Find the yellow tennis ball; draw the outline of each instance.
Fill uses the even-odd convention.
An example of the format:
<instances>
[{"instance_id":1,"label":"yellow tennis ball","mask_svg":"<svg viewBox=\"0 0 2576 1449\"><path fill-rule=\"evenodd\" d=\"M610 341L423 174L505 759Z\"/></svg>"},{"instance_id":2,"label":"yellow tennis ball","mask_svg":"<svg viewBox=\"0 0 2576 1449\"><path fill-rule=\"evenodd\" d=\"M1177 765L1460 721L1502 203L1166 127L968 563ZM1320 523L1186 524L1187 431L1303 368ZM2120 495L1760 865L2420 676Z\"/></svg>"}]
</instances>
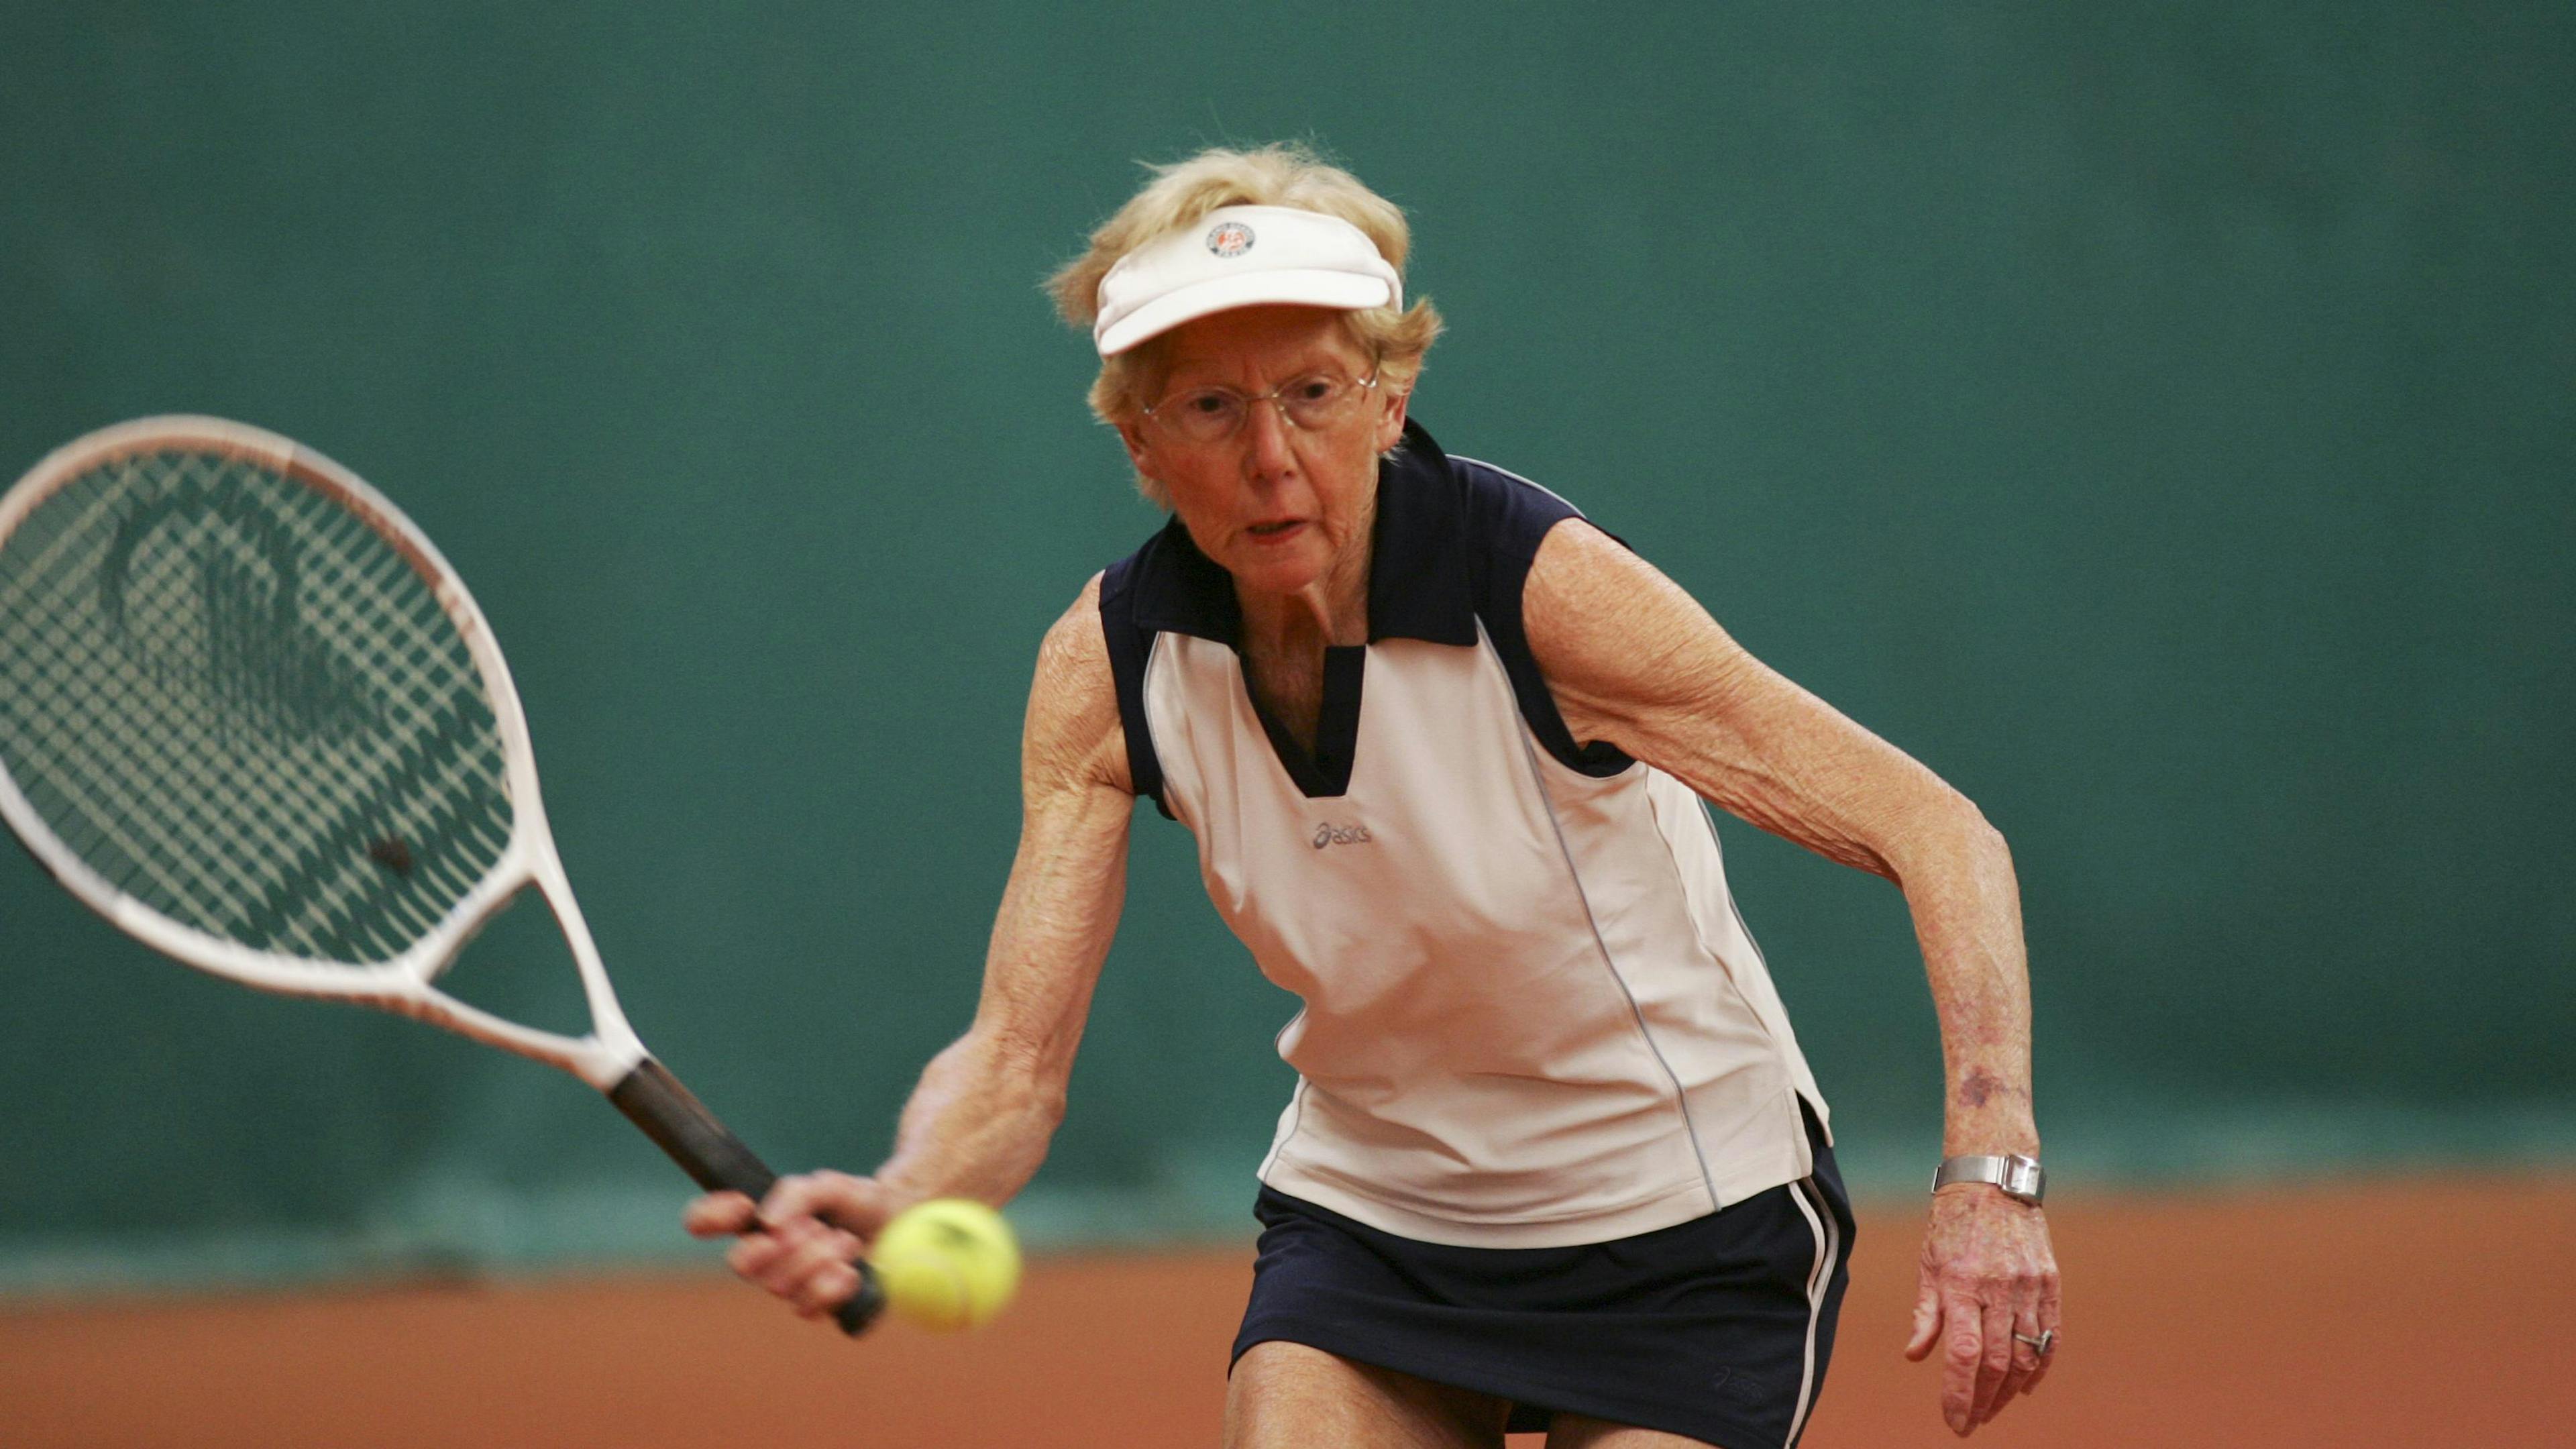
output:
<instances>
[{"instance_id":1,"label":"yellow tennis ball","mask_svg":"<svg viewBox=\"0 0 2576 1449\"><path fill-rule=\"evenodd\" d=\"M1013 1233L1001 1215L979 1201L951 1198L923 1202L897 1215L877 1238L870 1258L885 1291L889 1308L904 1320L933 1331L952 1331L980 1325L1001 1310L1012 1298L1019 1280L1021 1259Z\"/></svg>"}]
</instances>

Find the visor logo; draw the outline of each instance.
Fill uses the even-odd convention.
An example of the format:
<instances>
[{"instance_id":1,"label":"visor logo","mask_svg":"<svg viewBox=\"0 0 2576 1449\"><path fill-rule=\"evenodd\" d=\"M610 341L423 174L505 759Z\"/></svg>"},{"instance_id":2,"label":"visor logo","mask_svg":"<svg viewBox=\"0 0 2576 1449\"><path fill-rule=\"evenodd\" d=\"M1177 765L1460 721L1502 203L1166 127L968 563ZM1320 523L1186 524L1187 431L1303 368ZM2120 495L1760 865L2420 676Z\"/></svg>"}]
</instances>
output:
<instances>
[{"instance_id":1,"label":"visor logo","mask_svg":"<svg viewBox=\"0 0 2576 1449\"><path fill-rule=\"evenodd\" d=\"M1311 839L1312 847L1319 851L1333 845L1364 843L1371 841L1373 837L1365 825L1357 824L1347 827L1334 826L1328 823L1318 826Z\"/></svg>"},{"instance_id":2,"label":"visor logo","mask_svg":"<svg viewBox=\"0 0 2576 1449\"><path fill-rule=\"evenodd\" d=\"M1219 258L1230 259L1238 257L1249 251L1254 244L1255 236L1251 228L1241 222L1229 221L1212 228L1205 240L1208 250Z\"/></svg>"}]
</instances>

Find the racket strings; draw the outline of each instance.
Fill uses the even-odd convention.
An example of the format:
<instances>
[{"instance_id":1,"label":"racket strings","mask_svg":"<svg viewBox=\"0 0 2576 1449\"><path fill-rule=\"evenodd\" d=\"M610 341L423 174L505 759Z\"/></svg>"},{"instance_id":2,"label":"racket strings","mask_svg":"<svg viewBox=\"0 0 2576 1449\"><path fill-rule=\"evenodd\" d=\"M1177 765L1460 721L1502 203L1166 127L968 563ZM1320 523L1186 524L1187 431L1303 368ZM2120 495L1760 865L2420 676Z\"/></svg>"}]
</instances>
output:
<instances>
[{"instance_id":1,"label":"racket strings","mask_svg":"<svg viewBox=\"0 0 2576 1449\"><path fill-rule=\"evenodd\" d=\"M309 929L299 930L274 918L293 911L298 896L273 884L253 910L236 913L230 934L239 937L284 936L284 944L312 947L326 943L318 938L336 933L346 935L347 890L332 889L322 919ZM194 774L190 790L174 791L168 799L199 825L212 824L203 813L185 808L220 786L204 773L204 762L225 757L230 740L208 741L202 737L204 718L183 711L175 715L165 709L151 721L164 735L177 735L188 748L165 752L163 762ZM210 717L221 725L221 706L274 697L278 681L224 681L220 676L228 671L237 673L247 667L266 667L274 676L281 666L259 650L211 650L210 665L219 686L210 691L219 709ZM316 873L313 852L280 851L276 815L261 807L261 796L255 792L241 792L238 803L251 806L249 819L267 827L262 845L269 856L291 862L283 887L301 887L308 897L314 885L334 885L326 875ZM288 804L310 811L337 807L344 815L351 802L345 791L326 804L314 801L308 787ZM289 784L302 787L328 786L336 782L331 774L282 776ZM163 643L175 633L184 643L199 631L183 628L174 630L156 619L145 622L158 625ZM158 700L152 690L129 690L129 699L145 704L168 702L166 689ZM207 573L220 586L226 577L220 553L214 556ZM131 797L115 802L126 816L135 814ZM429 922L416 916L396 923L406 927L423 927ZM169 683L169 670L161 670L159 683ZM299 681L291 674L283 683L291 687ZM309 723L312 711L295 711ZM129 671L123 681L130 687L134 681ZM403 782L398 778L389 782L398 788ZM296 669L309 677L310 669Z\"/></svg>"},{"instance_id":2,"label":"racket strings","mask_svg":"<svg viewBox=\"0 0 2576 1449\"><path fill-rule=\"evenodd\" d=\"M56 671L48 682L72 681L118 689L130 712L110 728L74 729L99 721L75 708L60 708L42 722L59 763L89 772L67 777L74 786L88 785L92 807L82 820L143 868L171 862L192 873L191 887L200 894L238 891L252 880L215 878L211 872L229 863L231 856L207 856L189 849L188 840L225 823L201 807L226 788L214 771L225 753L189 736L202 728L201 717L189 710L172 713L168 670L155 679L141 677L123 651L97 649L94 634L48 630L34 637L57 647L46 662ZM237 792L235 824L250 826L261 852L278 852L280 824L265 792ZM149 802L132 791L138 776L128 765L132 757L149 751L167 789ZM138 849L137 832L148 836L158 850ZM97 865L90 839L75 846ZM313 801L289 797L287 806L312 809ZM148 615L126 622L150 627L159 622ZM166 870L151 871L166 886L173 885ZM321 776L287 780L307 787Z\"/></svg>"},{"instance_id":3,"label":"racket strings","mask_svg":"<svg viewBox=\"0 0 2576 1449\"><path fill-rule=\"evenodd\" d=\"M92 870L170 919L242 945L325 962L389 960L441 921L501 857L513 828L497 725L463 635L401 549L330 494L249 459L213 452L172 450L131 456L70 481L44 500L0 547L0 761L53 833Z\"/></svg>"}]
</instances>

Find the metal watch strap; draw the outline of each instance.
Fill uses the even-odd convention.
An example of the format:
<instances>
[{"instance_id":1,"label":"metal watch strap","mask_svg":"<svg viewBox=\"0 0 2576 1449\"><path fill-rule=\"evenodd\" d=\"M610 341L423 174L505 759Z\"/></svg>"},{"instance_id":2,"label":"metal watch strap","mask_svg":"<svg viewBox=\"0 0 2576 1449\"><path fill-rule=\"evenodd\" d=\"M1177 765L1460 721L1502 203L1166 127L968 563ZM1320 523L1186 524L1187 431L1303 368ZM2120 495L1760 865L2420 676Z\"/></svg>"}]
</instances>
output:
<instances>
[{"instance_id":1,"label":"metal watch strap","mask_svg":"<svg viewBox=\"0 0 2576 1449\"><path fill-rule=\"evenodd\" d=\"M1935 1191L1954 1183L1969 1182L1994 1184L2008 1197L2034 1205L2042 1203L2045 1187L2045 1172L2036 1158L2016 1153L2004 1155L1970 1155L1947 1158L1937 1170L1931 1187Z\"/></svg>"}]
</instances>

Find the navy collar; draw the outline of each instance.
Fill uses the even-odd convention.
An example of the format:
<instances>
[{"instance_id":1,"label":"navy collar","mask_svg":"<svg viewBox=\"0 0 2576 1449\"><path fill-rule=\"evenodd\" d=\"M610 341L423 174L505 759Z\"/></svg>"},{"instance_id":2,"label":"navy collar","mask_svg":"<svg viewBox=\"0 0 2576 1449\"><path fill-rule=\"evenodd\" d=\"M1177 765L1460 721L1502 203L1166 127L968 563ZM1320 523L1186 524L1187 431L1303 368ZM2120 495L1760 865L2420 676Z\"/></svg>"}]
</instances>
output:
<instances>
[{"instance_id":1,"label":"navy collar","mask_svg":"<svg viewBox=\"0 0 2576 1449\"><path fill-rule=\"evenodd\" d=\"M1408 420L1396 451L1380 465L1368 589L1368 641L1400 637L1453 646L1473 646L1478 639L1465 537L1465 495L1442 449L1418 423ZM1197 549L1177 515L1139 552L1133 586L1136 623L1151 630L1185 633L1240 648L1242 615L1231 575Z\"/></svg>"}]
</instances>

